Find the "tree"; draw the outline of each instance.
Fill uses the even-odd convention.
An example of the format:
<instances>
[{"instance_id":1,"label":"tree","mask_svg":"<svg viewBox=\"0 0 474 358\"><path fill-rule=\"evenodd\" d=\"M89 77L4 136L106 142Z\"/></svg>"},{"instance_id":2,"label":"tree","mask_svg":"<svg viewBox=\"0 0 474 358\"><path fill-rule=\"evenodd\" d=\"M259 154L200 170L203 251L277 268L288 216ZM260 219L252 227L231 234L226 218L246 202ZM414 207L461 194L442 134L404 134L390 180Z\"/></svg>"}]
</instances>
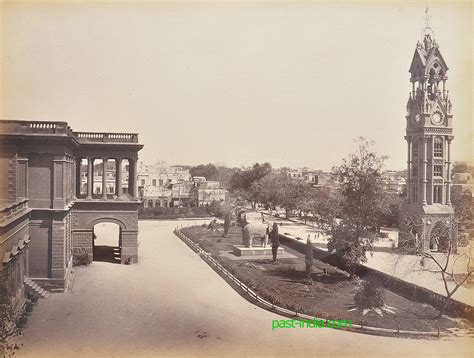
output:
<instances>
[{"instance_id":1,"label":"tree","mask_svg":"<svg viewBox=\"0 0 474 358\"><path fill-rule=\"evenodd\" d=\"M275 204L284 208L286 217L288 218L293 210L301 209L301 205L305 198L308 194L309 189L304 182L294 180L290 178L284 174L279 174L274 192L275 200Z\"/></svg>"},{"instance_id":2,"label":"tree","mask_svg":"<svg viewBox=\"0 0 474 358\"><path fill-rule=\"evenodd\" d=\"M366 253L371 247L369 243L361 238L358 230L354 225L343 220L341 223L334 225L329 237L327 246L330 253L334 253L343 260L348 270L351 277L353 277L356 265L362 262L367 262Z\"/></svg>"},{"instance_id":3,"label":"tree","mask_svg":"<svg viewBox=\"0 0 474 358\"><path fill-rule=\"evenodd\" d=\"M312 204L311 211L313 215L313 219L315 220L319 228L328 233L332 231L336 222L336 218L340 216L341 206L342 197L339 191L332 191L328 188L318 188L314 193L315 198Z\"/></svg>"},{"instance_id":4,"label":"tree","mask_svg":"<svg viewBox=\"0 0 474 358\"><path fill-rule=\"evenodd\" d=\"M268 163L261 164L257 163L252 166L254 167L239 170L235 172L232 176L230 180L230 189L233 194L241 197L251 202L254 208L259 197L259 193L255 190L255 186L252 187L252 184L262 178L271 173L271 165Z\"/></svg>"},{"instance_id":5,"label":"tree","mask_svg":"<svg viewBox=\"0 0 474 358\"><path fill-rule=\"evenodd\" d=\"M467 163L465 162L456 162L453 164L452 173L467 173L469 172L469 168Z\"/></svg>"},{"instance_id":6,"label":"tree","mask_svg":"<svg viewBox=\"0 0 474 358\"><path fill-rule=\"evenodd\" d=\"M0 356L3 357L13 356L19 348L17 345L11 342L11 339L21 333L21 329L17 327L14 321L14 313L12 305L7 295L7 289L5 280L3 272L0 272Z\"/></svg>"},{"instance_id":7,"label":"tree","mask_svg":"<svg viewBox=\"0 0 474 358\"><path fill-rule=\"evenodd\" d=\"M462 233L469 232L471 228L472 224L472 219L473 215L472 210L472 195L463 194L462 188L458 187L452 187L451 196L451 201L455 211L455 215L459 223L458 231Z\"/></svg>"},{"instance_id":8,"label":"tree","mask_svg":"<svg viewBox=\"0 0 474 358\"><path fill-rule=\"evenodd\" d=\"M382 212L381 213L380 223L384 226L391 227L397 227L399 223L400 219L400 212L403 201L403 196L393 193L385 193L381 196L381 200L384 200L384 203L382 203L381 208Z\"/></svg>"},{"instance_id":9,"label":"tree","mask_svg":"<svg viewBox=\"0 0 474 358\"><path fill-rule=\"evenodd\" d=\"M205 165L201 164L190 168L189 171L192 177L200 176L206 178L206 180L211 181L218 181L219 177L218 171L217 167L213 164L208 163L210 164Z\"/></svg>"},{"instance_id":10,"label":"tree","mask_svg":"<svg viewBox=\"0 0 474 358\"><path fill-rule=\"evenodd\" d=\"M341 194L343 199L340 206L341 223L333 225L328 242L328 249L346 260L351 268L360 262L366 262L366 251L370 249L372 243L380 229L382 216L387 212L387 202L383 188L382 173L383 164L387 157L377 155L372 149L373 143L361 137L356 139L357 149L344 158L342 164L333 168L333 173L338 177L341 184ZM353 274L353 268L349 273Z\"/></svg>"},{"instance_id":11,"label":"tree","mask_svg":"<svg viewBox=\"0 0 474 358\"><path fill-rule=\"evenodd\" d=\"M407 254L413 254L421 256L421 260L413 268L413 270L421 270L431 272L441 277L443 281L445 293L445 300L443 305L439 309L439 317L445 314L451 298L468 280L474 272L473 253L474 247L470 246L460 248L461 237L458 233L459 218L455 216L450 220L445 220L436 222L430 232L430 240L437 242L439 252L432 252L426 249L424 243L418 234L422 232L423 223L408 215L404 217L403 222L406 245L400 249L400 253Z\"/></svg>"}]
</instances>

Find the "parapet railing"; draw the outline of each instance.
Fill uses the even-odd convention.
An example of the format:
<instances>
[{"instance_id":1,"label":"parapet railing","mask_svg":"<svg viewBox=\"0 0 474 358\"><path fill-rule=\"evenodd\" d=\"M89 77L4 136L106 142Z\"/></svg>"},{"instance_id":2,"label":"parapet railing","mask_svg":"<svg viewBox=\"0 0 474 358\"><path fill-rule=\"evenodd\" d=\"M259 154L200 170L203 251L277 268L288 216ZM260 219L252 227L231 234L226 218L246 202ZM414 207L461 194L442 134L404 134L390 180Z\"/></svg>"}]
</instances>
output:
<instances>
[{"instance_id":1,"label":"parapet railing","mask_svg":"<svg viewBox=\"0 0 474 358\"><path fill-rule=\"evenodd\" d=\"M0 222L2 222L13 216L17 213L18 213L28 208L28 199L22 199L17 201L3 204L0 204Z\"/></svg>"},{"instance_id":2,"label":"parapet railing","mask_svg":"<svg viewBox=\"0 0 474 358\"><path fill-rule=\"evenodd\" d=\"M328 327L339 328L346 330L360 332L362 331L371 334L400 335L400 334L424 337L436 337L440 338L441 334L439 327L437 331L419 332L421 331L412 331L397 329L391 329L367 326L350 323L350 327L343 327L334 326L336 321L307 315L297 311L293 311L276 305L273 303L269 302L261 297L244 283L231 273L219 263L207 252L201 248L185 235L181 230L183 226L180 228L176 227L174 231L175 235L183 241L194 251L200 254L201 258L210 266L214 268L236 284L252 298L265 307L270 310L281 314L287 316L295 317L296 319L312 321L314 320L323 321Z\"/></svg>"},{"instance_id":3,"label":"parapet railing","mask_svg":"<svg viewBox=\"0 0 474 358\"><path fill-rule=\"evenodd\" d=\"M6 120L2 120L0 123L0 133L5 134L50 134L70 136L72 135L72 131L66 122L40 121L24 121Z\"/></svg>"},{"instance_id":4,"label":"parapet railing","mask_svg":"<svg viewBox=\"0 0 474 358\"><path fill-rule=\"evenodd\" d=\"M134 133L108 133L86 132L73 132L74 137L80 142L103 143L138 143L138 134Z\"/></svg>"}]
</instances>

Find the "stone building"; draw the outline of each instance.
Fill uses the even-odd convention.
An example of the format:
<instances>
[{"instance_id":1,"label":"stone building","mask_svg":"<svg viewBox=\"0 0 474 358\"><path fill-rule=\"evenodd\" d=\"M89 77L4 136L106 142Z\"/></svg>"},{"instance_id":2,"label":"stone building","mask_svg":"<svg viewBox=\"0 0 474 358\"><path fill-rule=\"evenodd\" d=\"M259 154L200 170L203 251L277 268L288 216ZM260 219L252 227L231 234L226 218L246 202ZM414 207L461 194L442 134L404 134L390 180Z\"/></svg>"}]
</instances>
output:
<instances>
[{"instance_id":1,"label":"stone building","mask_svg":"<svg viewBox=\"0 0 474 358\"><path fill-rule=\"evenodd\" d=\"M103 222L112 222L120 226L120 259L123 264L138 261L137 240L138 226L137 209L140 204L137 193L137 168L138 152L143 146L138 143L138 134L74 132L65 122L49 122L1 120L0 126L0 255L2 262L0 274L6 279L8 294L17 306L23 305L26 290L41 292L38 288L63 288L68 285L74 253L81 251L87 253L92 259L94 244L94 225ZM127 160L129 180L128 192L107 193L107 176L102 176L101 193L93 193L94 163L100 158L105 173L108 162L114 162L117 174L115 188L122 188L122 172ZM81 173L85 170L87 174L87 190L81 192Z\"/></svg>"},{"instance_id":2,"label":"stone building","mask_svg":"<svg viewBox=\"0 0 474 358\"><path fill-rule=\"evenodd\" d=\"M454 211L451 202L451 143L453 139L453 118L451 101L446 86L448 68L441 54L440 49L434 38L433 31L427 26L423 33L422 42L417 44L409 71L411 75L410 79L412 90L409 95L406 118L407 164L407 197L403 212L402 232L400 236L400 245L416 245L423 250L444 251L454 234L455 228L453 220Z\"/></svg>"}]
</instances>

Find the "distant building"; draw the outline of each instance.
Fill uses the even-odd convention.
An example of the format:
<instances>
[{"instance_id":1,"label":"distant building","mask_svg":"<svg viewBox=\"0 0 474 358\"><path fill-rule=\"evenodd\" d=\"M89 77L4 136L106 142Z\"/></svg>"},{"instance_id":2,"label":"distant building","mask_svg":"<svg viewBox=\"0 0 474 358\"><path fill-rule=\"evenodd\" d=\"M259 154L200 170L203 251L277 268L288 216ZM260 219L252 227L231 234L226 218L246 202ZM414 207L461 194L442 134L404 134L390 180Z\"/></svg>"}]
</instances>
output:
<instances>
[{"instance_id":1,"label":"distant building","mask_svg":"<svg viewBox=\"0 0 474 358\"><path fill-rule=\"evenodd\" d=\"M474 184L473 177L471 173L453 173L452 176L452 188L460 188L462 194L467 195L474 196Z\"/></svg>"},{"instance_id":2,"label":"distant building","mask_svg":"<svg viewBox=\"0 0 474 358\"><path fill-rule=\"evenodd\" d=\"M315 188L319 188L324 187L331 189L335 189L339 187L339 182L336 175L330 172L325 172L321 170L315 170L305 167L304 168L294 169L288 169L286 172L289 178L297 180L303 181L311 187ZM282 173L282 169L275 169L274 173L278 174Z\"/></svg>"},{"instance_id":3,"label":"distant building","mask_svg":"<svg viewBox=\"0 0 474 358\"><path fill-rule=\"evenodd\" d=\"M194 206L204 206L208 205L213 201L225 201L227 198L227 191L221 188L219 181L207 181L205 177L196 176L192 177L187 169L177 166L150 166L142 164L139 168L138 180L139 182L139 189L144 207L171 207Z\"/></svg>"},{"instance_id":4,"label":"distant building","mask_svg":"<svg viewBox=\"0 0 474 358\"><path fill-rule=\"evenodd\" d=\"M146 165L140 162L138 170L138 182L139 188L146 192L149 188L154 187L168 187L173 184L181 182L190 181L192 178L190 174L188 169L184 169L179 166L153 165Z\"/></svg>"},{"instance_id":5,"label":"distant building","mask_svg":"<svg viewBox=\"0 0 474 358\"><path fill-rule=\"evenodd\" d=\"M382 173L382 179L385 190L390 193L400 194L403 193L406 187L406 171L401 171L387 170Z\"/></svg>"}]
</instances>

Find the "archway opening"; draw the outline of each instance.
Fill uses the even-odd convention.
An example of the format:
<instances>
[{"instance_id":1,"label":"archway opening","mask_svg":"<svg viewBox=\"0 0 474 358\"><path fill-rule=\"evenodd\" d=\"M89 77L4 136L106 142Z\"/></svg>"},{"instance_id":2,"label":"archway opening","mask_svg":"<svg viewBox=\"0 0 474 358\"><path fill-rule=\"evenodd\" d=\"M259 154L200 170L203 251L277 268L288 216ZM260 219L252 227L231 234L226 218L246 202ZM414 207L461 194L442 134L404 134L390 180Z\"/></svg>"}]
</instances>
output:
<instances>
[{"instance_id":1,"label":"archway opening","mask_svg":"<svg viewBox=\"0 0 474 358\"><path fill-rule=\"evenodd\" d=\"M107 222L103 222L95 225L93 229L93 261L99 261L121 264L121 228L118 224Z\"/></svg>"},{"instance_id":2,"label":"archway opening","mask_svg":"<svg viewBox=\"0 0 474 358\"><path fill-rule=\"evenodd\" d=\"M430 236L430 250L432 251L447 252L450 240L450 227L441 221L438 221L434 226L431 231Z\"/></svg>"}]
</instances>

